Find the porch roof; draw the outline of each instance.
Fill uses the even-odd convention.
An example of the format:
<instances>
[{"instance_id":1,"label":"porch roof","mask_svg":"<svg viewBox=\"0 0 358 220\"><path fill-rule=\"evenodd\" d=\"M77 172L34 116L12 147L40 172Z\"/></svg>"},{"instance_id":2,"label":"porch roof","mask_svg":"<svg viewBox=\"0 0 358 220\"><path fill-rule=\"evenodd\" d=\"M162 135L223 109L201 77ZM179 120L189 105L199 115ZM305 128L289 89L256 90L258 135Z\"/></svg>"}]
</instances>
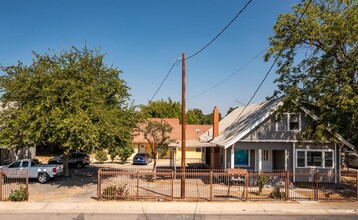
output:
<instances>
[{"instance_id":1,"label":"porch roof","mask_svg":"<svg viewBox=\"0 0 358 220\"><path fill-rule=\"evenodd\" d=\"M189 140L187 141L186 142L186 147L189 148L206 147L212 147L216 145L209 142L203 142L199 140ZM169 147L174 148L179 148L183 147L181 145L181 141L177 141L177 142L170 144Z\"/></svg>"}]
</instances>

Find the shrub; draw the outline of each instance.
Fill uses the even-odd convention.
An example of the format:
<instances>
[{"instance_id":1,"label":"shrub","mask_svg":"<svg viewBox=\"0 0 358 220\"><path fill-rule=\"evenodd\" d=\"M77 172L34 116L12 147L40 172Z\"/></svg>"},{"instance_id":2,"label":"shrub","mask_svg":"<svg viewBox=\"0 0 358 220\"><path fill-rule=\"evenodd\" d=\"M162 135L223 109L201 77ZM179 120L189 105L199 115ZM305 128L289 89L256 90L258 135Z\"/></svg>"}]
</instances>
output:
<instances>
[{"instance_id":1,"label":"shrub","mask_svg":"<svg viewBox=\"0 0 358 220\"><path fill-rule=\"evenodd\" d=\"M27 196L26 189L24 187L20 187L20 189L11 190L10 194L9 195L9 200L14 201L23 201L27 200Z\"/></svg>"},{"instance_id":2,"label":"shrub","mask_svg":"<svg viewBox=\"0 0 358 220\"><path fill-rule=\"evenodd\" d=\"M103 190L103 194L105 198L110 199L125 199L127 198L129 193L128 184L119 184L118 186L116 185L111 185L107 187Z\"/></svg>"},{"instance_id":3,"label":"shrub","mask_svg":"<svg viewBox=\"0 0 358 220\"><path fill-rule=\"evenodd\" d=\"M102 163L107 160L108 160L107 152L104 150L100 150L96 152L95 159L101 163Z\"/></svg>"},{"instance_id":4,"label":"shrub","mask_svg":"<svg viewBox=\"0 0 358 220\"><path fill-rule=\"evenodd\" d=\"M145 175L144 178L147 182L154 182L155 176L151 174L147 175Z\"/></svg>"},{"instance_id":5,"label":"shrub","mask_svg":"<svg viewBox=\"0 0 358 220\"><path fill-rule=\"evenodd\" d=\"M285 192L281 192L280 190L281 190L279 186L275 186L273 190L270 194L269 197L272 198L278 198L282 199L285 198L286 194L285 196Z\"/></svg>"},{"instance_id":6,"label":"shrub","mask_svg":"<svg viewBox=\"0 0 358 220\"><path fill-rule=\"evenodd\" d=\"M258 176L257 181L257 185L259 188L258 194L261 194L262 192L262 190L267 181L267 177L264 173L260 173Z\"/></svg>"},{"instance_id":7,"label":"shrub","mask_svg":"<svg viewBox=\"0 0 358 220\"><path fill-rule=\"evenodd\" d=\"M134 148L131 146L125 146L127 147L123 147L119 149L118 155L122 163L125 163L130 156L134 153Z\"/></svg>"}]
</instances>

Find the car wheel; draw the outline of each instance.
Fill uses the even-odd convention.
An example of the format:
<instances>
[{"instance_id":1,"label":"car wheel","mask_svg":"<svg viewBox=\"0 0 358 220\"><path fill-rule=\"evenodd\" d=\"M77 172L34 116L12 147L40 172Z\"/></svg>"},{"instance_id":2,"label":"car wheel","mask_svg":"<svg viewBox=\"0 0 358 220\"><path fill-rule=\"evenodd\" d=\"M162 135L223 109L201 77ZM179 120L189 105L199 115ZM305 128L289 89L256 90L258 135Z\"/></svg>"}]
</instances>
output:
<instances>
[{"instance_id":1,"label":"car wheel","mask_svg":"<svg viewBox=\"0 0 358 220\"><path fill-rule=\"evenodd\" d=\"M46 173L40 173L37 178L38 182L43 183L41 184L48 182L49 178L48 174Z\"/></svg>"},{"instance_id":2,"label":"car wheel","mask_svg":"<svg viewBox=\"0 0 358 220\"><path fill-rule=\"evenodd\" d=\"M76 168L83 168L84 167L83 163L79 162L76 163Z\"/></svg>"}]
</instances>

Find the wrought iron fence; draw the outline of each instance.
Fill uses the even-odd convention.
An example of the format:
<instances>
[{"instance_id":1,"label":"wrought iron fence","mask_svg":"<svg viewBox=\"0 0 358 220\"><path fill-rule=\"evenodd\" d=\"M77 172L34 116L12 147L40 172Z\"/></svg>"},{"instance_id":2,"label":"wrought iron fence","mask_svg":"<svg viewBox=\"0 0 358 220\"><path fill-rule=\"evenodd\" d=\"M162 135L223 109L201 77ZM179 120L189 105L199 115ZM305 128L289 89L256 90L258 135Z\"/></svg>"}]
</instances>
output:
<instances>
[{"instance_id":1,"label":"wrought iron fence","mask_svg":"<svg viewBox=\"0 0 358 220\"><path fill-rule=\"evenodd\" d=\"M0 201L12 200L16 201L23 200L28 200L29 193L28 178L28 172L29 171L25 170L24 171L14 172L1 172L0 170Z\"/></svg>"},{"instance_id":2,"label":"wrought iron fence","mask_svg":"<svg viewBox=\"0 0 358 220\"><path fill-rule=\"evenodd\" d=\"M230 200L235 201L299 200L332 201L358 201L358 171L343 172L340 176L334 174L324 173L294 173L289 171L272 173L236 172L228 172L223 170L193 169L187 169L185 173L185 193L184 198L181 192L181 181L184 174L179 170L164 169L153 171L149 169L110 169L100 169L98 173L98 198L105 199L134 199L177 200L185 199L188 200L204 200L211 201Z\"/></svg>"}]
</instances>

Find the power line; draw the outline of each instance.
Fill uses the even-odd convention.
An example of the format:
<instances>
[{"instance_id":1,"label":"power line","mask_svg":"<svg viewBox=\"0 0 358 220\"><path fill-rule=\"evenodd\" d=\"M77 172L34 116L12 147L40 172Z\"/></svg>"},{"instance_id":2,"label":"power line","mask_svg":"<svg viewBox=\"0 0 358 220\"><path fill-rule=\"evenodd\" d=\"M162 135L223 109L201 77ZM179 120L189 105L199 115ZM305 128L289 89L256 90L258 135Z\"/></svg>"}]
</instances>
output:
<instances>
[{"instance_id":1,"label":"power line","mask_svg":"<svg viewBox=\"0 0 358 220\"><path fill-rule=\"evenodd\" d=\"M239 16L247 7L252 1L253 0L249 0L245 5L236 15L214 38L202 48L192 55L186 58L186 60L190 59L197 55L207 48L210 45L226 30ZM151 101L152 101L164 83L175 66L179 63L179 59L177 59L172 65L168 72L164 78L156 91L150 100Z\"/></svg>"},{"instance_id":2,"label":"power line","mask_svg":"<svg viewBox=\"0 0 358 220\"><path fill-rule=\"evenodd\" d=\"M164 78L156 91L152 97L149 102L151 102L154 98L164 83L175 66L179 63L180 59L176 59L176 61L174 62Z\"/></svg>"},{"instance_id":3,"label":"power line","mask_svg":"<svg viewBox=\"0 0 358 220\"><path fill-rule=\"evenodd\" d=\"M238 69L226 77L226 78L219 82L214 85L206 90L196 95L189 98L188 99L188 100L196 98L210 91L223 83L235 75L243 69L248 65L254 60L266 51L269 47L267 47L250 60Z\"/></svg>"},{"instance_id":4,"label":"power line","mask_svg":"<svg viewBox=\"0 0 358 220\"><path fill-rule=\"evenodd\" d=\"M236 20L239 16L247 7L252 1L253 0L249 0L245 5L236 15L220 32L208 43L203 47L199 50L193 54L187 57L186 60L190 59L194 57L200 53L213 43L231 24Z\"/></svg>"},{"instance_id":5,"label":"power line","mask_svg":"<svg viewBox=\"0 0 358 220\"><path fill-rule=\"evenodd\" d=\"M243 109L233 122L231 124L229 127L233 124L240 118L242 114L246 109L256 95L259 90L268 76L272 69L275 65L277 61L282 53L285 47L282 47L282 48L277 55L273 63L270 67L268 71L265 75L263 79L257 88L252 96ZM312 0L310 0L307 5L303 13L302 13L295 26L294 28L295 30L301 21L309 6L312 2ZM288 41L291 39L292 35L291 33L290 35L286 40L283 45L287 45Z\"/></svg>"}]
</instances>

